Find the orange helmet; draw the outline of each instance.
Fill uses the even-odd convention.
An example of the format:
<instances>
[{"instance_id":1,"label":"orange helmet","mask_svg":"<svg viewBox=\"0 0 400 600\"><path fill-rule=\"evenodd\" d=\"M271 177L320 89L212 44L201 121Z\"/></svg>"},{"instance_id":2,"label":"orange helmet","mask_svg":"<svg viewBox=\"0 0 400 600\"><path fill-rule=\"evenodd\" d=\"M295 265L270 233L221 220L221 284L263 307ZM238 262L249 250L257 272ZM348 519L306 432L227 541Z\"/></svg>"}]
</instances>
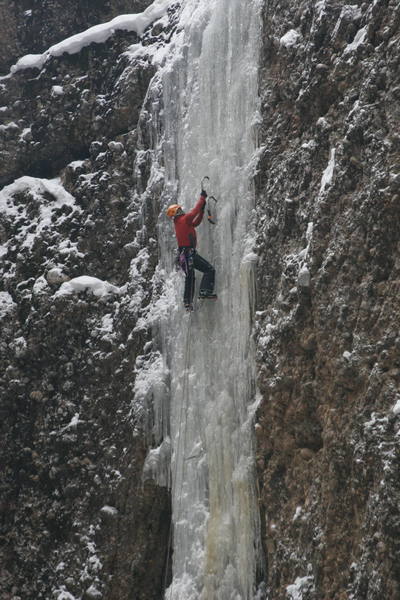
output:
<instances>
[{"instance_id":1,"label":"orange helmet","mask_svg":"<svg viewBox=\"0 0 400 600\"><path fill-rule=\"evenodd\" d=\"M169 218L174 218L177 214L179 210L183 210L181 206L177 204L173 204L168 207L166 213Z\"/></svg>"}]
</instances>

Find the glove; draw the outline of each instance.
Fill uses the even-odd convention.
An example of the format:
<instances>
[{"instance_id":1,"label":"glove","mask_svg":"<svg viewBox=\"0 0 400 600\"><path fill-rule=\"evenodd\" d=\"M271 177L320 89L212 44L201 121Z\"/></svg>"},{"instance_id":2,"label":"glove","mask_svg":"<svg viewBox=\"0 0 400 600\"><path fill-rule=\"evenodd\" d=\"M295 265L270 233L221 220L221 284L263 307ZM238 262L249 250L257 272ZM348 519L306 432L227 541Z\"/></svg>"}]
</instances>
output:
<instances>
[{"instance_id":1,"label":"glove","mask_svg":"<svg viewBox=\"0 0 400 600\"><path fill-rule=\"evenodd\" d=\"M207 193L205 189L204 188L209 184L209 180L210 181L208 176L205 176L201 181L201 195L205 197L205 198L207 197Z\"/></svg>"}]
</instances>

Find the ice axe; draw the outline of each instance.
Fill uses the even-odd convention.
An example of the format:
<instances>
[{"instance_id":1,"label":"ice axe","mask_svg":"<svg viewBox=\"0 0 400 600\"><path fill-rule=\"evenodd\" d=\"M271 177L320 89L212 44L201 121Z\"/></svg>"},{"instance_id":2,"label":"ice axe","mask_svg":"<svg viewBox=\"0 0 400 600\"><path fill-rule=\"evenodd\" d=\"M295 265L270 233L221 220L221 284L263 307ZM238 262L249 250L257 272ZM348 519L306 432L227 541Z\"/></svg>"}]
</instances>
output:
<instances>
[{"instance_id":1,"label":"ice axe","mask_svg":"<svg viewBox=\"0 0 400 600\"><path fill-rule=\"evenodd\" d=\"M208 196L207 215L208 221L209 223L214 225L217 223L215 215L216 209L217 199L212 195ZM206 189L209 184L210 180L209 176L205 176L201 181L201 191L207 191ZM211 200L215 203L213 212L212 210L211 212L210 205L210 200Z\"/></svg>"}]
</instances>

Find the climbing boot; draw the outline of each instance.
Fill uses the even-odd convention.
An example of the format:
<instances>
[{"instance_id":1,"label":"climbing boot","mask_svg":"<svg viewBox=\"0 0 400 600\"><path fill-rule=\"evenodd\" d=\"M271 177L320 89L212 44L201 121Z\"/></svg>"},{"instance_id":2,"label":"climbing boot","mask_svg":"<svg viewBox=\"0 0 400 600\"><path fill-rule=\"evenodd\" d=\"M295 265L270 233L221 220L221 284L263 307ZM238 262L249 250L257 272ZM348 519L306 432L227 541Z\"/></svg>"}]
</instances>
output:
<instances>
[{"instance_id":1,"label":"climbing boot","mask_svg":"<svg viewBox=\"0 0 400 600\"><path fill-rule=\"evenodd\" d=\"M217 294L211 292L205 291L201 291L200 289L199 295L199 299L209 299L216 300L217 298Z\"/></svg>"}]
</instances>

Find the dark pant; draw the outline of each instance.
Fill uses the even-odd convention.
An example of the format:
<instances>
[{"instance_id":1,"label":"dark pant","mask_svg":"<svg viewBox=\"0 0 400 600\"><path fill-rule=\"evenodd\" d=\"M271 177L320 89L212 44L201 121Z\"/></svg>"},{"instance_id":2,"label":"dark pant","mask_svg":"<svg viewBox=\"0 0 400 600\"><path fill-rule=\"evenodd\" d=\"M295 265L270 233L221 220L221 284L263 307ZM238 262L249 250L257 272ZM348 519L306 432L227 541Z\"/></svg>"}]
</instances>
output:
<instances>
[{"instance_id":1,"label":"dark pant","mask_svg":"<svg viewBox=\"0 0 400 600\"><path fill-rule=\"evenodd\" d=\"M203 258L195 251L192 251L192 255L187 262L188 266L186 275L184 293L184 303L187 304L192 303L195 289L195 271L196 269L203 273L203 275L200 286L200 292L213 293L215 280L215 268Z\"/></svg>"}]
</instances>

